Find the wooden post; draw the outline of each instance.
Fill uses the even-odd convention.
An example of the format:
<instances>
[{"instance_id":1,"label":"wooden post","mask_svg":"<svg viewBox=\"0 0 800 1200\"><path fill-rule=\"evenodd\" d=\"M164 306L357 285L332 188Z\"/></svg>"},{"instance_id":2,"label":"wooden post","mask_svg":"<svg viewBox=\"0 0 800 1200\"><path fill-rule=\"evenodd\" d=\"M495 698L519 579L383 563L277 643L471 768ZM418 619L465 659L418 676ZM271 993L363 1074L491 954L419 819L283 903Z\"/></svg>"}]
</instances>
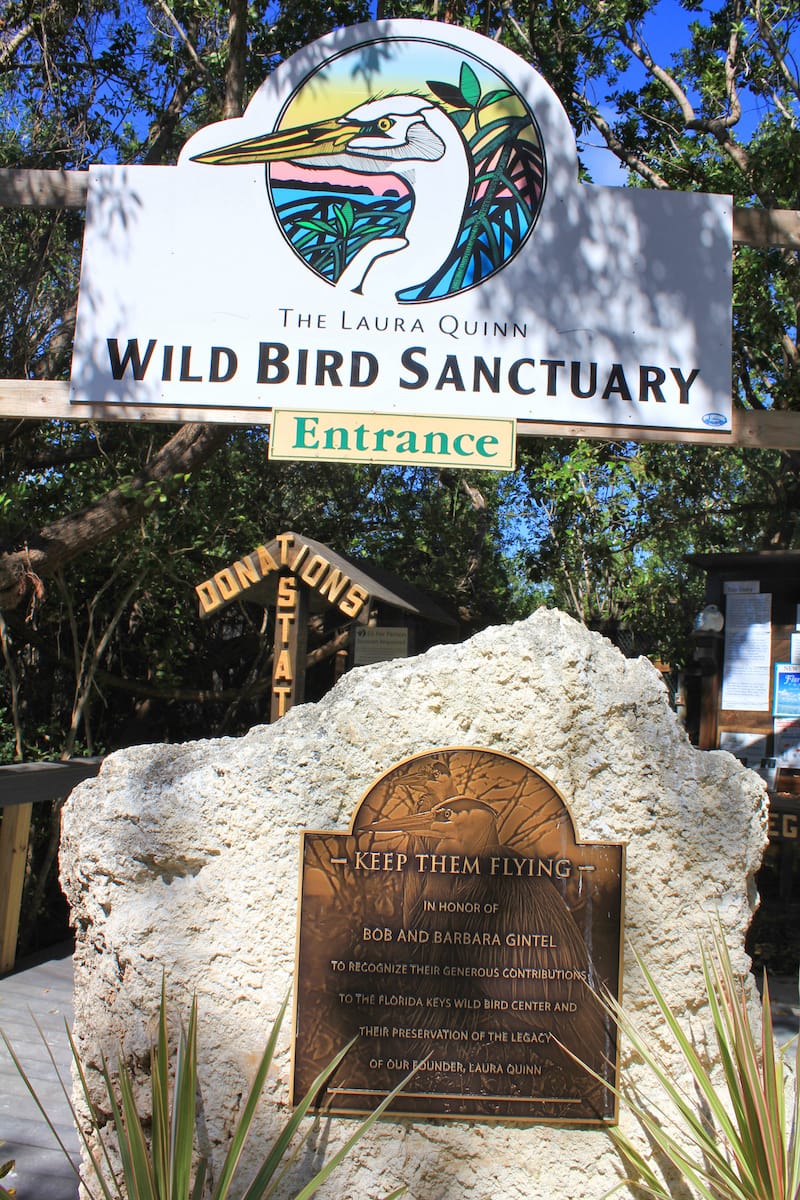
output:
<instances>
[{"instance_id":1,"label":"wooden post","mask_svg":"<svg viewBox=\"0 0 800 1200\"><path fill-rule=\"evenodd\" d=\"M10 971L14 965L23 887L27 862L28 844L33 804L19 804L3 807L0 825L0 973Z\"/></svg>"},{"instance_id":2,"label":"wooden post","mask_svg":"<svg viewBox=\"0 0 800 1200\"><path fill-rule=\"evenodd\" d=\"M304 697L305 670L307 646L308 590L292 575L284 575L279 579L276 603L270 722L276 721L296 703L301 703Z\"/></svg>"},{"instance_id":3,"label":"wooden post","mask_svg":"<svg viewBox=\"0 0 800 1200\"><path fill-rule=\"evenodd\" d=\"M716 633L694 634L694 659L701 669L700 688L700 716L698 734L698 748L702 750L714 750L718 749L719 727L719 711L721 691L721 673L722 635Z\"/></svg>"}]
</instances>

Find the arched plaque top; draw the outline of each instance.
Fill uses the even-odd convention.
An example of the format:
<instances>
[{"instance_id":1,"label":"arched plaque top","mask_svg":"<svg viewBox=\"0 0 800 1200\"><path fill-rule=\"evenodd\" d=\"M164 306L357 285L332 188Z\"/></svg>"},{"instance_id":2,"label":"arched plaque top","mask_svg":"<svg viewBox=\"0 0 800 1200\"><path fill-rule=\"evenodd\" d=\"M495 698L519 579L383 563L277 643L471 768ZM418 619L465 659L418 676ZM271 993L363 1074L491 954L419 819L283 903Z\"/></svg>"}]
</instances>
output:
<instances>
[{"instance_id":1,"label":"arched plaque top","mask_svg":"<svg viewBox=\"0 0 800 1200\"><path fill-rule=\"evenodd\" d=\"M514 756L480 747L447 747L424 752L397 763L372 783L360 800L351 822L351 833L382 832L413 833L422 836L433 826L440 836L447 821L453 822L453 851L459 838L463 853L476 853L482 838L488 838L486 844L501 845L521 855L564 854L576 848L578 838L573 817L562 794L540 771Z\"/></svg>"}]
</instances>

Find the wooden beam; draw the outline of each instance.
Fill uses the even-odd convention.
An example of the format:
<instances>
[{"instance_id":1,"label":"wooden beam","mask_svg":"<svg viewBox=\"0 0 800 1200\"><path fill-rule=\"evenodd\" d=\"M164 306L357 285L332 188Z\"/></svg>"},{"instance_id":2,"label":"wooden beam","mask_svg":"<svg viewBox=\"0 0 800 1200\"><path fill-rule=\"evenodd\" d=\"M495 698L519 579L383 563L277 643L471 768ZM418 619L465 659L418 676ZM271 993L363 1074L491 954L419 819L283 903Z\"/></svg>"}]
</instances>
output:
<instances>
[{"instance_id":1,"label":"wooden beam","mask_svg":"<svg viewBox=\"0 0 800 1200\"><path fill-rule=\"evenodd\" d=\"M8 168L0 168L0 206L11 208L29 207L50 209L67 208L80 208L86 205L89 171L27 170Z\"/></svg>"},{"instance_id":2,"label":"wooden beam","mask_svg":"<svg viewBox=\"0 0 800 1200\"><path fill-rule=\"evenodd\" d=\"M25 876L32 809L31 803L1 809L0 822L0 920L0 973L10 971L14 966L23 888Z\"/></svg>"},{"instance_id":3,"label":"wooden beam","mask_svg":"<svg viewBox=\"0 0 800 1200\"><path fill-rule=\"evenodd\" d=\"M93 406L91 410L69 404L69 384L61 381L45 381L0 379L0 418L88 420L171 423L201 422L238 425L252 425L269 423L271 409L232 409L225 412L215 411L212 416L207 409L163 406L129 406L123 403Z\"/></svg>"},{"instance_id":4,"label":"wooden beam","mask_svg":"<svg viewBox=\"0 0 800 1200\"><path fill-rule=\"evenodd\" d=\"M633 428L627 425L606 425L517 421L518 437L561 437L640 442L660 442L800 450L800 411L764 411L733 409L733 431L729 434L700 430L678 430L655 428ZM123 404L95 405L90 413L69 403L69 384L62 382L0 379L0 419L126 420L133 423L150 422L182 423L187 422L245 425L269 424L271 410L257 408L210 412L204 409L157 407L132 408Z\"/></svg>"},{"instance_id":5,"label":"wooden beam","mask_svg":"<svg viewBox=\"0 0 800 1200\"><path fill-rule=\"evenodd\" d=\"M0 807L49 802L65 798L79 782L96 776L103 761L101 757L73 759L56 762L45 761L20 763L0 766Z\"/></svg>"},{"instance_id":6,"label":"wooden beam","mask_svg":"<svg viewBox=\"0 0 800 1200\"><path fill-rule=\"evenodd\" d=\"M89 174L88 170L48 170L0 168L0 207L80 208L86 205ZM800 211L736 207L733 211L733 240L737 243L756 247L777 246L800 249Z\"/></svg>"},{"instance_id":7,"label":"wooden beam","mask_svg":"<svg viewBox=\"0 0 800 1200\"><path fill-rule=\"evenodd\" d=\"M800 450L800 412L746 410L734 408L732 416L732 431L728 434L699 430L680 430L655 428L637 429L624 425L587 425L576 423L540 423L517 421L518 438L528 436L583 438L591 440L601 440L709 445L720 447L744 447Z\"/></svg>"},{"instance_id":8,"label":"wooden beam","mask_svg":"<svg viewBox=\"0 0 800 1200\"><path fill-rule=\"evenodd\" d=\"M733 213L733 239L735 243L756 247L782 247L800 250L800 212L792 210L772 210L737 207Z\"/></svg>"}]
</instances>

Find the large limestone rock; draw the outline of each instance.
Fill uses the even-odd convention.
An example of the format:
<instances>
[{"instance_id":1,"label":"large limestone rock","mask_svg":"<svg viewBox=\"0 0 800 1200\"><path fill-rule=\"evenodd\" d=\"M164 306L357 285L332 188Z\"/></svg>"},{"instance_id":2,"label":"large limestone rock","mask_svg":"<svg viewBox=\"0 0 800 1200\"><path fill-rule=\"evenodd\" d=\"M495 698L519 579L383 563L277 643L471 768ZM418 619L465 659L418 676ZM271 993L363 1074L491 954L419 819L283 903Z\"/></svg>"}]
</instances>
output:
<instances>
[{"instance_id":1,"label":"large limestone rock","mask_svg":"<svg viewBox=\"0 0 800 1200\"><path fill-rule=\"evenodd\" d=\"M748 967L742 946L755 898L753 879L765 841L765 793L761 781L726 753L695 752L669 709L662 681L646 660L626 660L609 642L556 611L541 610L521 624L487 630L463 645L437 647L421 657L351 671L321 703L294 709L276 725L255 728L239 739L137 747L109 756L98 778L76 788L63 814L62 876L77 928L75 1030L85 1057L96 1064L100 1047L113 1056L119 1046L140 1072L147 1062L148 1030L165 971L169 994L183 1009L195 991L200 999L201 1082L206 1124L212 1142L224 1144L243 1089L293 975L299 834L302 828L345 829L361 793L394 762L427 749L458 745L485 746L520 757L544 773L565 794L582 840L627 841L626 921L628 938L657 975L673 1005L703 1037L698 938L718 912L741 971ZM414 1200L603 1196L624 1173L604 1130L404 1120L380 1123L338 1171L323 1194L329 1197L378 1197L405 1181ZM290 1058L287 1028L261 1116L260 1134L276 1129L288 1093ZM667 1044L634 963L626 954L624 996L659 1045ZM353 1122L339 1120L313 1138L293 1176L305 1178L314 1157L348 1137ZM623 1052L623 1070L641 1083L640 1068Z\"/></svg>"}]
</instances>

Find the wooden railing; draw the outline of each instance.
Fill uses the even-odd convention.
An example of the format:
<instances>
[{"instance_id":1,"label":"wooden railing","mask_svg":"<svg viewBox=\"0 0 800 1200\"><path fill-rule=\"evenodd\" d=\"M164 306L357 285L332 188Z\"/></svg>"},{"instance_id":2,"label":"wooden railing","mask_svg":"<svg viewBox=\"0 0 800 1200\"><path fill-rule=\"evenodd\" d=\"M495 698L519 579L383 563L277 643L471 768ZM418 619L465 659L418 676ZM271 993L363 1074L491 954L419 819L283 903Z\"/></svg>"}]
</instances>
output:
<instances>
[{"instance_id":1,"label":"wooden railing","mask_svg":"<svg viewBox=\"0 0 800 1200\"><path fill-rule=\"evenodd\" d=\"M14 968L23 888L25 879L33 804L64 799L78 783L97 774L102 760L98 757L54 762L37 762L0 766L0 975Z\"/></svg>"}]
</instances>

